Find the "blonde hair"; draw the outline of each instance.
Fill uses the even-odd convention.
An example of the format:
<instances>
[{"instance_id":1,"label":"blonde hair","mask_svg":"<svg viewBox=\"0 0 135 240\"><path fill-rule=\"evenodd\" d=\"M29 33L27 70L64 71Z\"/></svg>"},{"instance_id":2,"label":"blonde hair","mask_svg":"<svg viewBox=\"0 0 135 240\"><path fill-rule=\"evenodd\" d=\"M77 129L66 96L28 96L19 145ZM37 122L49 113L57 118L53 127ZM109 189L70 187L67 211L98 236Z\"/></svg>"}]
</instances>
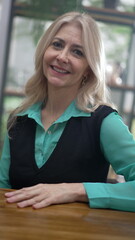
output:
<instances>
[{"instance_id":1,"label":"blonde hair","mask_svg":"<svg viewBox=\"0 0 135 240\"><path fill-rule=\"evenodd\" d=\"M80 87L77 97L76 101L78 108L84 111L90 112L95 110L98 106L102 104L111 105L111 103L108 97L107 88L105 82L105 70L104 53L103 46L100 35L99 29L95 20L85 13L73 12L69 12L64 14L56 19L47 30L41 38L38 43L35 55L35 72L31 78L27 81L25 88L25 99L21 105L14 111L14 115L15 114L24 110L35 103L40 101L43 102L47 97L47 80L43 72L43 57L46 50L52 41L54 37L64 23L78 22L82 29L82 39L84 47L84 52L90 68L90 71L85 84Z\"/></svg>"}]
</instances>

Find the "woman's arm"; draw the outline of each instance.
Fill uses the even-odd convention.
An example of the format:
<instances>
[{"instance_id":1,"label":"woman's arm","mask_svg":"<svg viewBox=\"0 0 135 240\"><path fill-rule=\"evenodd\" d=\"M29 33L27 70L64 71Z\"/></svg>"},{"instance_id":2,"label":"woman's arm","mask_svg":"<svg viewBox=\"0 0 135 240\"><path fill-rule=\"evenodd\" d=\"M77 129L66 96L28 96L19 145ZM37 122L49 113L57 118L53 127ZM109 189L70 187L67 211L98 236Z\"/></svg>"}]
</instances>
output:
<instances>
[{"instance_id":1,"label":"woman's arm","mask_svg":"<svg viewBox=\"0 0 135 240\"><path fill-rule=\"evenodd\" d=\"M2 156L0 160L0 188L11 188L11 186L9 182L9 172L10 160L10 156L9 141L8 136L6 136L5 139L3 147Z\"/></svg>"},{"instance_id":2,"label":"woman's arm","mask_svg":"<svg viewBox=\"0 0 135 240\"><path fill-rule=\"evenodd\" d=\"M107 160L109 161L116 173L124 176L127 182L123 183L111 184L107 183L84 183L85 190L86 190L89 201L90 207L95 208L109 208L128 211L135 211L135 141L132 135L129 131L127 127L123 122L120 116L116 113L113 113L106 117L103 121L101 129L101 135L100 137L102 150Z\"/></svg>"}]
</instances>

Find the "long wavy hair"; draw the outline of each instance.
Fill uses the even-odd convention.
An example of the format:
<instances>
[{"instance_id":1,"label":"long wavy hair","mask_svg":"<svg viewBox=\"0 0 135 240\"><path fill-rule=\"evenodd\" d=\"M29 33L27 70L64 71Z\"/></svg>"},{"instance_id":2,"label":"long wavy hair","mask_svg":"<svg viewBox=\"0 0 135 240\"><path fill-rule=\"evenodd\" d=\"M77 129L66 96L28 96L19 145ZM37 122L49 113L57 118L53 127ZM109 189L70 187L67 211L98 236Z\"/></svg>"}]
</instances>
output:
<instances>
[{"instance_id":1,"label":"long wavy hair","mask_svg":"<svg viewBox=\"0 0 135 240\"><path fill-rule=\"evenodd\" d=\"M108 105L113 106L110 100L107 87L105 83L105 60L104 51L99 29L97 24L93 18L89 14L77 12L69 12L64 14L56 19L46 31L40 39L35 53L35 71L31 78L27 81L25 88L25 98L21 105L16 109L12 112L10 120L12 122L16 114L26 109L35 103L39 102L43 102L47 97L48 92L47 91L47 80L43 72L43 57L46 50L52 41L56 34L63 25L64 24L74 22L78 23L81 27L82 31L82 41L85 55L89 65L90 70L87 79L86 83L81 85L76 99L77 107L82 110L87 112L91 112L95 110L98 106L104 104Z\"/></svg>"}]
</instances>

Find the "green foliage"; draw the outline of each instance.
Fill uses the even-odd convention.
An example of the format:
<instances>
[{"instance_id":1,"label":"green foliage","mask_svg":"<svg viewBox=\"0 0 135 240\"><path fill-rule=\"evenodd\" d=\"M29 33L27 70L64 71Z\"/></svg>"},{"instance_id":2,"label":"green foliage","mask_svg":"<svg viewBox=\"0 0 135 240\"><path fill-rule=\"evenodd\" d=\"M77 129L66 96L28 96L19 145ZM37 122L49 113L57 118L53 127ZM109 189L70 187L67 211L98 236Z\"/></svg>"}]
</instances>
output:
<instances>
[{"instance_id":1,"label":"green foliage","mask_svg":"<svg viewBox=\"0 0 135 240\"><path fill-rule=\"evenodd\" d=\"M0 140L0 154L1 156L1 151L2 149L5 136L5 135L7 131L7 120L11 111L14 109L21 103L22 99L23 98L13 96L11 97L5 97L4 100L4 111L2 117L1 127Z\"/></svg>"},{"instance_id":2,"label":"green foliage","mask_svg":"<svg viewBox=\"0 0 135 240\"><path fill-rule=\"evenodd\" d=\"M21 8L20 10L27 16L33 16L33 18L35 18L47 20L54 19L59 15L63 14L64 12L76 10L76 8L79 2L81 3L81 1L71 0L57 0L59 1L53 0L46 0L48 1L42 0L18 0L17 3L21 3Z\"/></svg>"},{"instance_id":3,"label":"green foliage","mask_svg":"<svg viewBox=\"0 0 135 240\"><path fill-rule=\"evenodd\" d=\"M103 35L104 42L107 59L112 62L119 62L124 63L126 64L129 48L130 41L132 34L132 30L130 27L122 26L111 24L100 24L100 28Z\"/></svg>"},{"instance_id":4,"label":"green foliage","mask_svg":"<svg viewBox=\"0 0 135 240\"><path fill-rule=\"evenodd\" d=\"M96 7L103 7L103 1L101 0L89 0L91 6Z\"/></svg>"}]
</instances>

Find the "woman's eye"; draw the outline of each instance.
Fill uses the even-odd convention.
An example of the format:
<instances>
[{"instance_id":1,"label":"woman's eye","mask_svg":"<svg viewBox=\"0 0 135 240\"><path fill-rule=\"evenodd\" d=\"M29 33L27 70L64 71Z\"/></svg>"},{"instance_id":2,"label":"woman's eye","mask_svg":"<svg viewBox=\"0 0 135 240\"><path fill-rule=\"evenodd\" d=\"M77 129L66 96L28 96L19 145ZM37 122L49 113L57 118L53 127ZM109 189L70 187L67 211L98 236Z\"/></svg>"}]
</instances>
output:
<instances>
[{"instance_id":1,"label":"woman's eye","mask_svg":"<svg viewBox=\"0 0 135 240\"><path fill-rule=\"evenodd\" d=\"M80 57L84 56L83 52L81 50L77 49L76 49L74 51L73 49L73 53L77 56Z\"/></svg>"},{"instance_id":2,"label":"woman's eye","mask_svg":"<svg viewBox=\"0 0 135 240\"><path fill-rule=\"evenodd\" d=\"M58 49L62 48L62 44L60 42L56 41L52 43L53 46L57 49Z\"/></svg>"}]
</instances>

